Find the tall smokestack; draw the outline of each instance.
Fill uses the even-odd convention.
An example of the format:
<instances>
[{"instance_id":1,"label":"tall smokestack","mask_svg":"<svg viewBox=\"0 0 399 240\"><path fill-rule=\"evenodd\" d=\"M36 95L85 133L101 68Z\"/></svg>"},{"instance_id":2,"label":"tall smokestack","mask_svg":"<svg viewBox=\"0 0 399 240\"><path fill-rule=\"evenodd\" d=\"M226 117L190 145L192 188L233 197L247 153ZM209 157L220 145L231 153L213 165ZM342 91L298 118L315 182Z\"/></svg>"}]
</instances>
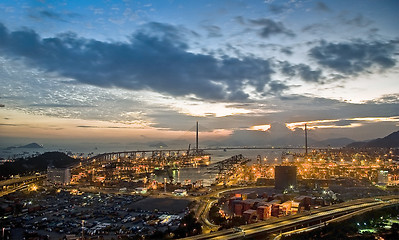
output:
<instances>
[{"instance_id":1,"label":"tall smokestack","mask_svg":"<svg viewBox=\"0 0 399 240\"><path fill-rule=\"evenodd\" d=\"M199 143L198 139L199 125L197 120L196 125L196 151L198 155L198 141Z\"/></svg>"},{"instance_id":2,"label":"tall smokestack","mask_svg":"<svg viewBox=\"0 0 399 240\"><path fill-rule=\"evenodd\" d=\"M307 141L307 124L305 124L305 154L307 157L308 151L308 147L307 144L308 146Z\"/></svg>"}]
</instances>

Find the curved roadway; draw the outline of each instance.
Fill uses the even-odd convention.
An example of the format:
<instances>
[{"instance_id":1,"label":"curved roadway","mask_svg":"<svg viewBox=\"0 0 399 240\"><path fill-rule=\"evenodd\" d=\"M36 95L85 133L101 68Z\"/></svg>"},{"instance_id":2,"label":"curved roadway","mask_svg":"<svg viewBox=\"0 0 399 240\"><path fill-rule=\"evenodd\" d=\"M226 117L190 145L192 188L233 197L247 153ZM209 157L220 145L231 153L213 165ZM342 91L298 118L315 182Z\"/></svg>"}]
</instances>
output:
<instances>
[{"instance_id":1,"label":"curved roadway","mask_svg":"<svg viewBox=\"0 0 399 240\"><path fill-rule=\"evenodd\" d=\"M242 232L236 232L232 229L228 229L208 234L204 234L186 238L183 239L236 239L244 237L264 235L277 232L290 230L298 226L306 225L312 222L321 222L322 220L337 216L343 216L343 215L357 212L362 213L361 210L382 208L383 207L391 205L399 205L399 196L385 196L378 199L370 198L355 200L318 209L309 214L309 212L289 216L280 218L277 218L252 224L241 226Z\"/></svg>"}]
</instances>

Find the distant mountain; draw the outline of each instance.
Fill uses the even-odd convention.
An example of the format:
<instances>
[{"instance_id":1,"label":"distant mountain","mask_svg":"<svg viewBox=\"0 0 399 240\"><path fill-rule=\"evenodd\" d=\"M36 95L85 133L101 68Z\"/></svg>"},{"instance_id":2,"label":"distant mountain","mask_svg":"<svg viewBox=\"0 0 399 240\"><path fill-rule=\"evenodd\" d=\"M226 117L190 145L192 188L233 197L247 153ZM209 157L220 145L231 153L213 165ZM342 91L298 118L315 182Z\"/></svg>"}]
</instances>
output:
<instances>
[{"instance_id":1,"label":"distant mountain","mask_svg":"<svg viewBox=\"0 0 399 240\"><path fill-rule=\"evenodd\" d=\"M38 156L24 159L18 159L14 161L16 162L5 163L2 165L0 165L0 177L7 177L11 175L22 174L30 172L45 171L49 165L59 168L65 167L79 163L79 160L70 157L63 153L59 152L47 152Z\"/></svg>"},{"instance_id":2,"label":"distant mountain","mask_svg":"<svg viewBox=\"0 0 399 240\"><path fill-rule=\"evenodd\" d=\"M367 142L368 141L363 141L365 142L354 142L347 145L345 146L348 148L362 148L366 146Z\"/></svg>"},{"instance_id":3,"label":"distant mountain","mask_svg":"<svg viewBox=\"0 0 399 240\"><path fill-rule=\"evenodd\" d=\"M369 141L363 142L355 142L348 145L347 146L347 147L352 148L368 148L372 147L389 148L395 148L399 147L399 131L395 132L394 132L383 138L380 138Z\"/></svg>"},{"instance_id":4,"label":"distant mountain","mask_svg":"<svg viewBox=\"0 0 399 240\"><path fill-rule=\"evenodd\" d=\"M320 141L312 142L310 142L311 147L312 146L321 147L329 147L327 146L334 147L343 147L351 143L356 142L352 139L346 138L331 138L333 139L328 139Z\"/></svg>"},{"instance_id":5,"label":"distant mountain","mask_svg":"<svg viewBox=\"0 0 399 240\"><path fill-rule=\"evenodd\" d=\"M39 144L35 143L31 143L26 145L16 147L16 146L7 147L6 149L8 150L18 148L18 149L21 148L43 148L43 146Z\"/></svg>"},{"instance_id":6,"label":"distant mountain","mask_svg":"<svg viewBox=\"0 0 399 240\"><path fill-rule=\"evenodd\" d=\"M39 144L35 143L32 143L22 146L16 148L43 148L43 146Z\"/></svg>"}]
</instances>

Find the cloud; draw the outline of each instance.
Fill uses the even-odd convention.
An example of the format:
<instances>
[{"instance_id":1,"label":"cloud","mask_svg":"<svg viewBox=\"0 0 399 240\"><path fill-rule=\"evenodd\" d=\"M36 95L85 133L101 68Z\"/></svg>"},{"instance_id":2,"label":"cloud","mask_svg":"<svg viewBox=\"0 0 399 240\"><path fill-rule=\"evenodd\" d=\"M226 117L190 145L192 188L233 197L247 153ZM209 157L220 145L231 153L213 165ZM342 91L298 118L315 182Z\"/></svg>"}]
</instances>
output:
<instances>
[{"instance_id":1,"label":"cloud","mask_svg":"<svg viewBox=\"0 0 399 240\"><path fill-rule=\"evenodd\" d=\"M34 31L26 29L10 32L2 25L0 25L0 53L11 58L22 59L29 65L73 79L78 82L106 88L111 88L115 87L133 90L150 90L177 96L186 96L192 94L203 99L236 100L246 100L249 96L242 91L244 85L253 86L259 92L263 92L265 87L271 80L272 69L270 61L250 56L246 57L236 58L225 56L219 58L209 55L192 53L184 39L184 35L180 29L171 25L159 23L149 23L131 35L128 42L104 42L91 39L81 38L73 33L64 33L51 38L42 38Z\"/></svg>"},{"instance_id":2,"label":"cloud","mask_svg":"<svg viewBox=\"0 0 399 240\"><path fill-rule=\"evenodd\" d=\"M272 13L277 14L283 13L284 11L288 9L288 7L282 5L274 4L270 4L269 7L269 9Z\"/></svg>"},{"instance_id":3,"label":"cloud","mask_svg":"<svg viewBox=\"0 0 399 240\"><path fill-rule=\"evenodd\" d=\"M271 125L269 124L265 124L263 125L258 125L252 126L247 130L260 131L264 131L264 132L268 131L271 127Z\"/></svg>"},{"instance_id":4,"label":"cloud","mask_svg":"<svg viewBox=\"0 0 399 240\"><path fill-rule=\"evenodd\" d=\"M60 14L50 11L46 10L43 10L39 12L39 14L42 18L43 17L51 19L59 20L61 19Z\"/></svg>"},{"instance_id":5,"label":"cloud","mask_svg":"<svg viewBox=\"0 0 399 240\"><path fill-rule=\"evenodd\" d=\"M18 127L19 126L23 126L20 124L12 124L0 123L0 126L14 126Z\"/></svg>"},{"instance_id":6,"label":"cloud","mask_svg":"<svg viewBox=\"0 0 399 240\"><path fill-rule=\"evenodd\" d=\"M358 27L360 28L367 27L373 23L373 21L364 17L362 14L358 14L356 17L350 18L344 13L343 13L339 15L339 19L343 24Z\"/></svg>"},{"instance_id":7,"label":"cloud","mask_svg":"<svg viewBox=\"0 0 399 240\"><path fill-rule=\"evenodd\" d=\"M75 127L80 128L85 128L100 129L108 128L112 129L116 129L129 128L127 127L111 126L101 126L103 127L98 126L84 125L79 125Z\"/></svg>"},{"instance_id":8,"label":"cloud","mask_svg":"<svg viewBox=\"0 0 399 240\"><path fill-rule=\"evenodd\" d=\"M276 22L270 19L264 18L260 18L262 19L249 20L251 24L257 25L262 27L260 31L259 30L259 35L264 38L268 38L273 35L281 34L286 35L290 37L294 37L295 35L292 31L286 28L282 22Z\"/></svg>"},{"instance_id":9,"label":"cloud","mask_svg":"<svg viewBox=\"0 0 399 240\"><path fill-rule=\"evenodd\" d=\"M383 69L391 68L396 65L396 60L394 57L395 49L396 49L394 44L387 42L372 42L370 43L359 40L345 43L332 43L323 41L317 46L310 49L309 54L312 58L316 60L320 65L348 75L352 75L369 70L372 66L378 66Z\"/></svg>"},{"instance_id":10,"label":"cloud","mask_svg":"<svg viewBox=\"0 0 399 240\"><path fill-rule=\"evenodd\" d=\"M203 26L203 27L208 33L208 37L211 38L217 37L221 37L224 35L221 32L221 28L217 26L213 25L206 25L208 26Z\"/></svg>"},{"instance_id":11,"label":"cloud","mask_svg":"<svg viewBox=\"0 0 399 240\"><path fill-rule=\"evenodd\" d=\"M306 124L308 129L313 129L320 128L318 129L339 128L353 128L360 127L366 124L374 123L379 122L390 122L394 123L399 122L399 116L394 116L392 117L367 117L357 118L339 119L317 120L302 122L298 122L286 123L287 129L294 130L298 128L304 129Z\"/></svg>"},{"instance_id":12,"label":"cloud","mask_svg":"<svg viewBox=\"0 0 399 240\"><path fill-rule=\"evenodd\" d=\"M350 120L349 120L343 119L345 120L340 120L336 122L335 121L335 126L339 126L337 127L342 126L340 127L346 126L350 126L356 121Z\"/></svg>"},{"instance_id":13,"label":"cloud","mask_svg":"<svg viewBox=\"0 0 399 240\"><path fill-rule=\"evenodd\" d=\"M31 104L28 106L37 107L54 108L89 108L94 107L93 105L81 104L83 105L75 104L53 104L55 103L49 104L45 104L41 103L39 104Z\"/></svg>"},{"instance_id":14,"label":"cloud","mask_svg":"<svg viewBox=\"0 0 399 240\"><path fill-rule=\"evenodd\" d=\"M292 48L290 47L282 47L280 51L285 54L288 55L292 55L293 53Z\"/></svg>"},{"instance_id":15,"label":"cloud","mask_svg":"<svg viewBox=\"0 0 399 240\"><path fill-rule=\"evenodd\" d=\"M293 65L290 63L286 61L280 63L281 72L285 75L291 77L293 77L297 75L303 80L306 82L311 82L322 83L321 81L323 78L321 69L313 70L306 64L301 64Z\"/></svg>"},{"instance_id":16,"label":"cloud","mask_svg":"<svg viewBox=\"0 0 399 240\"><path fill-rule=\"evenodd\" d=\"M294 66L290 63L286 61L285 61L280 64L281 70L282 73L288 76L292 77L296 75L296 70Z\"/></svg>"},{"instance_id":17,"label":"cloud","mask_svg":"<svg viewBox=\"0 0 399 240\"><path fill-rule=\"evenodd\" d=\"M332 11L331 10L325 3L321 2L317 2L316 5L316 10L328 12Z\"/></svg>"},{"instance_id":18,"label":"cloud","mask_svg":"<svg viewBox=\"0 0 399 240\"><path fill-rule=\"evenodd\" d=\"M61 22L68 22L67 18L74 18L80 16L79 14L73 13L67 13L63 14L55 12L56 11L47 10L43 10L35 11L33 9L29 15L30 18L37 20L48 19Z\"/></svg>"},{"instance_id":19,"label":"cloud","mask_svg":"<svg viewBox=\"0 0 399 240\"><path fill-rule=\"evenodd\" d=\"M386 94L377 99L374 99L370 101L367 102L369 103L388 103L399 104L399 94Z\"/></svg>"},{"instance_id":20,"label":"cloud","mask_svg":"<svg viewBox=\"0 0 399 240\"><path fill-rule=\"evenodd\" d=\"M243 17L241 16L237 16L234 18L236 22L242 25L246 25L246 23Z\"/></svg>"},{"instance_id":21,"label":"cloud","mask_svg":"<svg viewBox=\"0 0 399 240\"><path fill-rule=\"evenodd\" d=\"M308 65L302 64L300 64L296 66L298 70L299 74L300 77L306 82L320 82L320 81L322 78L322 74L321 70L312 70Z\"/></svg>"},{"instance_id":22,"label":"cloud","mask_svg":"<svg viewBox=\"0 0 399 240\"><path fill-rule=\"evenodd\" d=\"M280 93L285 90L289 89L289 86L288 86L282 82L280 81L272 81L269 83L270 91L270 92L279 94Z\"/></svg>"},{"instance_id":23,"label":"cloud","mask_svg":"<svg viewBox=\"0 0 399 240\"><path fill-rule=\"evenodd\" d=\"M313 34L319 34L321 32L325 32L327 28L328 29L332 27L328 24L324 23L315 23L313 24L307 25L302 28L302 32L307 32Z\"/></svg>"}]
</instances>

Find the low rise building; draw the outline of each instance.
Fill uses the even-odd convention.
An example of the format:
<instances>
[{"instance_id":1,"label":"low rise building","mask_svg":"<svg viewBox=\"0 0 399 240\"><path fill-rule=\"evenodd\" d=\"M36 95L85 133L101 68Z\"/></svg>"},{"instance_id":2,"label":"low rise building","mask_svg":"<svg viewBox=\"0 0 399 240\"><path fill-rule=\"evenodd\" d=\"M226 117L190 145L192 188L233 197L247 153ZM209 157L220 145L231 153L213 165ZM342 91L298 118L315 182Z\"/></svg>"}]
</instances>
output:
<instances>
[{"instance_id":1,"label":"low rise building","mask_svg":"<svg viewBox=\"0 0 399 240\"><path fill-rule=\"evenodd\" d=\"M187 196L187 190L185 189L176 189L173 193L174 195L179 196Z\"/></svg>"},{"instance_id":2,"label":"low rise building","mask_svg":"<svg viewBox=\"0 0 399 240\"><path fill-rule=\"evenodd\" d=\"M260 206L257 209L257 213L259 221L260 220L265 220L271 217L271 205L266 205L268 204Z\"/></svg>"},{"instance_id":3,"label":"low rise building","mask_svg":"<svg viewBox=\"0 0 399 240\"><path fill-rule=\"evenodd\" d=\"M249 223L253 223L258 218L257 214L257 210L256 210L251 209L247 210L243 212L243 216L246 222Z\"/></svg>"}]
</instances>

